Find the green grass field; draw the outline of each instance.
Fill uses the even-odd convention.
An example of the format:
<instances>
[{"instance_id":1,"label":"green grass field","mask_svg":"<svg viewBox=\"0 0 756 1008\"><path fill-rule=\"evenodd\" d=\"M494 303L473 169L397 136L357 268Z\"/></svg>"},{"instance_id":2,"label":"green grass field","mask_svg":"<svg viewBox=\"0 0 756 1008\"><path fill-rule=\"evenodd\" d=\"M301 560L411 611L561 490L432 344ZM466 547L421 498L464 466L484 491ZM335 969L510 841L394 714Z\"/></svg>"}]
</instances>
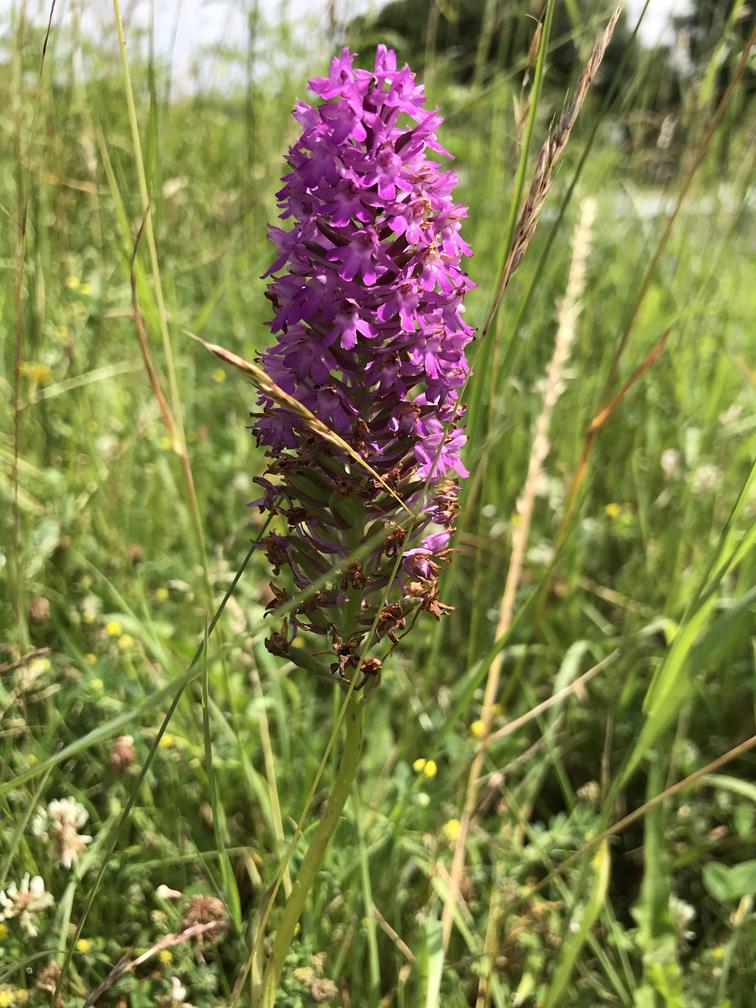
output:
<instances>
[{"instance_id":1,"label":"green grass field","mask_svg":"<svg viewBox=\"0 0 756 1008\"><path fill-rule=\"evenodd\" d=\"M751 1008L756 987L756 765L754 729L754 320L756 316L753 125L738 64L744 49L724 33L702 53L670 122L657 112L650 51L610 106L589 93L529 247L486 338L473 344L474 375L467 390L468 479L442 598L455 610L438 624L427 614L397 650L366 710L367 732L358 780L307 901L276 1002L280 1006L568 1008ZM335 48L322 29L312 47L286 26L250 21L256 43L216 54L224 86L173 94L168 67L127 45L130 86L124 76L114 18L103 40L53 30L42 66L43 27L16 14L3 22L0 127L0 392L0 714L0 1005L252 1006L281 907L325 804L341 742L334 728L343 694L266 652L269 565L249 544L261 533L252 480L266 465L246 427L258 393L191 338L192 332L250 359L270 340L264 280L284 152L297 134L289 109ZM440 139L455 155L473 254L467 321L483 326L507 250L508 227L565 94L547 78L537 102L520 69L462 86L439 57L428 70L430 99L446 116ZM49 803L71 797L86 809L85 841L65 859ZM611 11L598 3L591 21L573 27L584 60ZM146 372L134 317L133 288L169 425ZM24 873L45 883L26 917L18 910ZM714 69L728 67L733 89L713 87ZM545 382L558 333L566 353ZM282 888L267 920L260 920L275 880ZM555 403L545 432L543 409L549 387ZM127 956L96 1001L86 999ZM609 401L605 422L588 431Z\"/></svg>"}]
</instances>

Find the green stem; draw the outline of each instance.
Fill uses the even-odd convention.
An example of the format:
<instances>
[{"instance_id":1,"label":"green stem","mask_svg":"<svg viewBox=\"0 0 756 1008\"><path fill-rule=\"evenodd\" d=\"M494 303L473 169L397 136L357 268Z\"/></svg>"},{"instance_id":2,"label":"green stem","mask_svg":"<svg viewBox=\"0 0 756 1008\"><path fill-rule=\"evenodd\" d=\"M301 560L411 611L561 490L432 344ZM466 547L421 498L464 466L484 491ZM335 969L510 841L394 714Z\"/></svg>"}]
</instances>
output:
<instances>
[{"instance_id":1,"label":"green stem","mask_svg":"<svg viewBox=\"0 0 756 1008\"><path fill-rule=\"evenodd\" d=\"M332 790L324 813L315 831L290 894L284 906L270 956L265 967L259 1004L260 1008L273 1008L285 958L288 952L309 891L316 874L322 864L329 844L336 829L346 801L355 779L362 747L363 731L363 707L353 695L344 715L345 727L344 745Z\"/></svg>"}]
</instances>

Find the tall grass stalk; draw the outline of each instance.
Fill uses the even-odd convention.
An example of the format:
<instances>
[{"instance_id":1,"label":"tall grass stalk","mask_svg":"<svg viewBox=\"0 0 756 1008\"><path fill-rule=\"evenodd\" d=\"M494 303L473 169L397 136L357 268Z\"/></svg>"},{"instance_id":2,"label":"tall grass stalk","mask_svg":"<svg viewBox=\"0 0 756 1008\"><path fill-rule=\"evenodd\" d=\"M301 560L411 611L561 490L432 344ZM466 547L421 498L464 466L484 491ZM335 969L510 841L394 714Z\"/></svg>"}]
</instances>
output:
<instances>
[{"instance_id":1,"label":"tall grass stalk","mask_svg":"<svg viewBox=\"0 0 756 1008\"><path fill-rule=\"evenodd\" d=\"M587 198L582 205L573 241L573 253L566 293L559 310L557 331L552 356L545 376L542 406L536 422L526 478L517 508L520 520L513 536L512 551L499 610L496 638L504 637L511 627L516 595L521 578L537 489L549 449L549 430L554 407L565 386L565 373L575 335L581 300L585 285L586 270L596 209L594 201ZM478 785L484 758L484 748L481 744L470 768L460 822L461 828L455 845L450 879L452 899L458 899L464 867L466 847L478 797ZM490 733L493 706L498 693L503 661L501 651L493 659L488 672L481 715L483 740ZM453 921L452 904L445 905L442 920L445 946L449 941ZM478 1002L485 1002L485 974L481 979Z\"/></svg>"}]
</instances>

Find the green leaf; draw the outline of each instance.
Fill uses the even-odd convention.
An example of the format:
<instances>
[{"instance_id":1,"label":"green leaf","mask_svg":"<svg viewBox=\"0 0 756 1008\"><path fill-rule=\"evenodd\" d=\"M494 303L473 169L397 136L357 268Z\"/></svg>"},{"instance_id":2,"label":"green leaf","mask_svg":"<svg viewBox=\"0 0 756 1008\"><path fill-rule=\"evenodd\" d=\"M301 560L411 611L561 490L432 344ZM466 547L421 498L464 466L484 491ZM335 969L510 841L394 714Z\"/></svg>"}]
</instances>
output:
<instances>
[{"instance_id":1,"label":"green leaf","mask_svg":"<svg viewBox=\"0 0 756 1008\"><path fill-rule=\"evenodd\" d=\"M597 919L607 893L610 871L610 860L608 844L606 839L598 849L593 860L593 871L592 888L576 929L570 933L568 938L562 946L554 977L546 992L542 1008L552 1008L565 1003L562 999L578 956Z\"/></svg>"},{"instance_id":2,"label":"green leaf","mask_svg":"<svg viewBox=\"0 0 756 1008\"><path fill-rule=\"evenodd\" d=\"M756 803L756 785L748 781L743 780L727 775L710 774L702 778L702 782L707 784L727 790L747 798Z\"/></svg>"},{"instance_id":3,"label":"green leaf","mask_svg":"<svg viewBox=\"0 0 756 1008\"><path fill-rule=\"evenodd\" d=\"M711 896L719 902L724 903L738 900L744 896L756 895L756 860L750 860L731 867L725 866L718 862L713 862L704 866L703 873L704 885Z\"/></svg>"}]
</instances>

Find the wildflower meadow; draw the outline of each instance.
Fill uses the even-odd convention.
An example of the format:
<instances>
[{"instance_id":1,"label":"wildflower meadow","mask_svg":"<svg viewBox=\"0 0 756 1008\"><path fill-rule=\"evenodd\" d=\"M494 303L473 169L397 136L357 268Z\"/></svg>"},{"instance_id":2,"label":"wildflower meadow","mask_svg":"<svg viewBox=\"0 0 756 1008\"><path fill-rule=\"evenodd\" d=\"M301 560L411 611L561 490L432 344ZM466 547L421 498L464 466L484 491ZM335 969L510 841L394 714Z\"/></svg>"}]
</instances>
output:
<instances>
[{"instance_id":1,"label":"wildflower meadow","mask_svg":"<svg viewBox=\"0 0 756 1008\"><path fill-rule=\"evenodd\" d=\"M0 1L0 346L0 1008L308 1008L751 1008L756 1002L755 335L756 297L754 12L743 0L631 1L625 9L597 0L218 1L210 3Z\"/></svg>"}]
</instances>

